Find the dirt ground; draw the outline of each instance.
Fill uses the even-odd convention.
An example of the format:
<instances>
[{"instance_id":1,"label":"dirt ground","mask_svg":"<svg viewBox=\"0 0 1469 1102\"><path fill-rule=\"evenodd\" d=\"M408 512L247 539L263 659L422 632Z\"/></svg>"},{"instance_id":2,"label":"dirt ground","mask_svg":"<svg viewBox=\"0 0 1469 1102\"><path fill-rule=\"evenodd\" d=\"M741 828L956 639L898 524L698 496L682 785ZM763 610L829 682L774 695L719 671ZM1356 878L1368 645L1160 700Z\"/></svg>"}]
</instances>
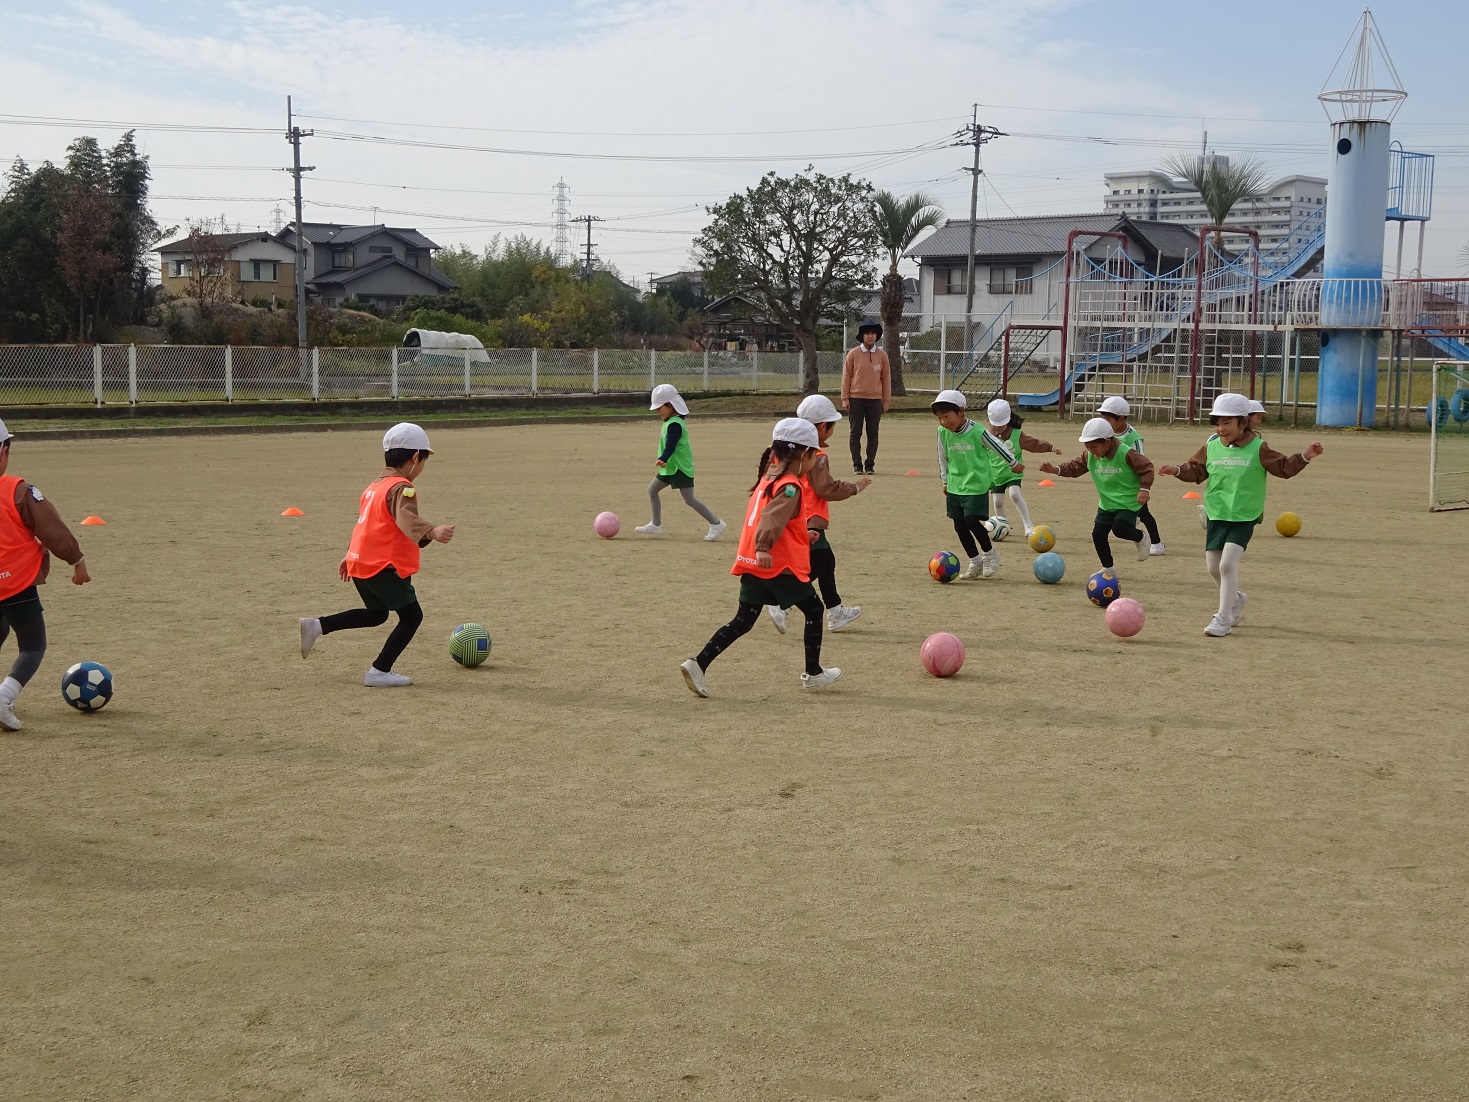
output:
<instances>
[{"instance_id":1,"label":"dirt ground","mask_svg":"<svg viewBox=\"0 0 1469 1102\"><path fill-rule=\"evenodd\" d=\"M12 1100L513 1100L548 1099L1407 1100L1469 1098L1464 619L1461 579L1469 515L1426 512L1426 439L1328 432L1325 455L1294 482L1271 481L1268 516L1293 508L1305 522L1294 541L1263 527L1242 563L1248 616L1228 639L1202 636L1215 602L1186 485L1166 480L1154 503L1170 553L1143 564L1121 557L1122 587L1149 611L1141 636L1115 641L1080 589L1093 566L1090 483L1027 489L1034 516L1055 526L1069 570L1061 586L1040 586L1018 538L1002 545L999 578L939 587L924 569L933 550L956 549L935 478L931 420L889 418L875 487L832 511L842 593L866 614L825 649L847 676L827 693L800 692L800 637L761 625L710 668L711 700L692 697L676 670L734 610L733 533L710 546L699 518L667 494L664 539L641 538L657 424L432 429L438 452L420 483L425 516L460 525L453 544L428 549L419 588L428 619L399 667L418 681L405 691L360 686L383 630L330 635L302 662L296 619L354 605L335 575L363 484L376 473L379 432L15 445L12 470L36 482L72 521L98 512L109 526L79 529L96 583L46 586L51 653L17 706L26 730L0 739L0 1080ZM692 425L700 496L736 522L771 421L698 423ZM100 715L74 714L56 692L62 669L84 658L110 666L118 695ZM963 636L969 663L951 681L931 679L917 662L921 639L939 629ZM488 665L466 672L447 657L446 634L465 619L486 623L495 641ZM1155 462L1187 458L1207 431L1148 427ZM592 535L593 514L610 507L625 523L613 542ZM1077 425L1035 424L1037 435L1074 441ZM1312 437L1273 428L1271 443L1293 451Z\"/></svg>"}]
</instances>

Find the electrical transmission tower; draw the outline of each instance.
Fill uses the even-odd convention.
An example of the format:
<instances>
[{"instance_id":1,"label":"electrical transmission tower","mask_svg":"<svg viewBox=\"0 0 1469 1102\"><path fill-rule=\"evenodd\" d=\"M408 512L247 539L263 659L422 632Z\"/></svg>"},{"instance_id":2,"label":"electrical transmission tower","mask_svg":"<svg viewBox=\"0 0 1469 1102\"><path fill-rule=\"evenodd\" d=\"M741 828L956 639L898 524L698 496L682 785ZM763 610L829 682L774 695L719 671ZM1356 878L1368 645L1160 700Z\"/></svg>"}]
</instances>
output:
<instances>
[{"instance_id":1,"label":"electrical transmission tower","mask_svg":"<svg viewBox=\"0 0 1469 1102\"><path fill-rule=\"evenodd\" d=\"M272 211L272 234L279 234L283 228L284 222L284 212L278 202Z\"/></svg>"},{"instance_id":2,"label":"electrical transmission tower","mask_svg":"<svg viewBox=\"0 0 1469 1102\"><path fill-rule=\"evenodd\" d=\"M569 189L563 177L554 188L555 196L553 208L555 216L555 238L554 257L556 265L562 267L568 266L570 262L570 244L568 223L569 207Z\"/></svg>"},{"instance_id":3,"label":"electrical transmission tower","mask_svg":"<svg viewBox=\"0 0 1469 1102\"><path fill-rule=\"evenodd\" d=\"M594 265L592 235L592 223L605 221L605 219L597 216L585 215L570 220L575 223L586 223L586 231L585 253L581 277L583 281L590 282L594 272Z\"/></svg>"}]
</instances>

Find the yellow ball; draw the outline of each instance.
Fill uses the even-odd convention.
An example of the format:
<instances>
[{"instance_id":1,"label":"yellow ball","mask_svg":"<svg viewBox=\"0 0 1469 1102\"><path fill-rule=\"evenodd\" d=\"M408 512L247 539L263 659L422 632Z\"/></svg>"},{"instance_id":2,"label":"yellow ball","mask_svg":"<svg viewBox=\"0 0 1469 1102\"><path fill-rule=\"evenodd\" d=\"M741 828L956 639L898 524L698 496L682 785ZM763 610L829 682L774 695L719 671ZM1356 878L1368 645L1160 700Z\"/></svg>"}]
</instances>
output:
<instances>
[{"instance_id":1,"label":"yellow ball","mask_svg":"<svg viewBox=\"0 0 1469 1102\"><path fill-rule=\"evenodd\" d=\"M1056 540L1053 530L1047 525L1042 524L1034 527L1029 538L1029 545L1033 551L1040 553L1049 552L1054 548Z\"/></svg>"},{"instance_id":2,"label":"yellow ball","mask_svg":"<svg viewBox=\"0 0 1469 1102\"><path fill-rule=\"evenodd\" d=\"M1301 531L1302 523L1298 515L1292 512L1284 512L1276 519L1276 528L1279 534L1285 537L1293 537Z\"/></svg>"}]
</instances>

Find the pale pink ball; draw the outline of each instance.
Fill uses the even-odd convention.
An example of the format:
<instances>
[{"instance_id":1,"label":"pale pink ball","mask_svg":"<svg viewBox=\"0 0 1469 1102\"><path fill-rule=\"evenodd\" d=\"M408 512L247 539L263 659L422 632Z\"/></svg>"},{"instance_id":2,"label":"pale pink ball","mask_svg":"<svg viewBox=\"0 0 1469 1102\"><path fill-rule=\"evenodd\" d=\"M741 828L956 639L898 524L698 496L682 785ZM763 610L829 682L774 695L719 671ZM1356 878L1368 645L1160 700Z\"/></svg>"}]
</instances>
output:
<instances>
[{"instance_id":1,"label":"pale pink ball","mask_svg":"<svg viewBox=\"0 0 1469 1102\"><path fill-rule=\"evenodd\" d=\"M620 520L616 514L609 511L605 511L598 514L594 522L594 529L597 535L606 539L611 539L619 533L621 525Z\"/></svg>"},{"instance_id":2,"label":"pale pink ball","mask_svg":"<svg viewBox=\"0 0 1469 1102\"><path fill-rule=\"evenodd\" d=\"M1129 638L1139 633L1144 626L1146 615L1142 605L1133 598L1121 597L1111 602L1105 610L1105 620L1107 628L1115 635L1122 638Z\"/></svg>"},{"instance_id":3,"label":"pale pink ball","mask_svg":"<svg viewBox=\"0 0 1469 1102\"><path fill-rule=\"evenodd\" d=\"M952 633L940 632L928 637L922 645L920 655L924 667L933 675L940 678L946 678L958 672L963 665L965 658L965 648L961 639Z\"/></svg>"}]
</instances>

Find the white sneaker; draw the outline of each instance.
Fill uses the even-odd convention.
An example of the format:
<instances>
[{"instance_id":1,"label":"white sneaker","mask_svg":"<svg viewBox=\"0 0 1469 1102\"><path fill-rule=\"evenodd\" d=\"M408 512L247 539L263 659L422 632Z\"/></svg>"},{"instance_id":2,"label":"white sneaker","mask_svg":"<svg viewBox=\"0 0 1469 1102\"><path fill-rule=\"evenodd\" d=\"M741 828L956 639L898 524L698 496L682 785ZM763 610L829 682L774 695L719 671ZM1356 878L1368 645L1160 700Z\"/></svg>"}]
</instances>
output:
<instances>
[{"instance_id":1,"label":"white sneaker","mask_svg":"<svg viewBox=\"0 0 1469 1102\"><path fill-rule=\"evenodd\" d=\"M1160 557L1166 555L1166 548L1164 544L1160 542L1152 544L1149 549L1149 555L1153 557Z\"/></svg>"},{"instance_id":2,"label":"white sneaker","mask_svg":"<svg viewBox=\"0 0 1469 1102\"><path fill-rule=\"evenodd\" d=\"M364 677L363 685L371 687L395 687L411 685L414 681L409 677L392 671L386 672L380 671L371 666Z\"/></svg>"},{"instance_id":3,"label":"white sneaker","mask_svg":"<svg viewBox=\"0 0 1469 1102\"><path fill-rule=\"evenodd\" d=\"M1144 561L1150 557L1152 553L1148 544L1145 538L1138 540L1135 546L1136 557L1138 561Z\"/></svg>"},{"instance_id":4,"label":"white sneaker","mask_svg":"<svg viewBox=\"0 0 1469 1102\"><path fill-rule=\"evenodd\" d=\"M9 731L18 731L22 729L23 725L16 715L14 709L14 703L0 700L0 726Z\"/></svg>"},{"instance_id":5,"label":"white sneaker","mask_svg":"<svg viewBox=\"0 0 1469 1102\"><path fill-rule=\"evenodd\" d=\"M662 526L651 522L645 525L636 527L635 531L643 534L655 536L661 536L663 533Z\"/></svg>"},{"instance_id":6,"label":"white sneaker","mask_svg":"<svg viewBox=\"0 0 1469 1102\"><path fill-rule=\"evenodd\" d=\"M704 539L705 542L712 542L716 540L727 530L728 526L726 522L721 520L710 526L709 530Z\"/></svg>"},{"instance_id":7,"label":"white sneaker","mask_svg":"<svg viewBox=\"0 0 1469 1102\"><path fill-rule=\"evenodd\" d=\"M787 632L787 611L775 605L769 605L765 608L779 633L784 634Z\"/></svg>"},{"instance_id":8,"label":"white sneaker","mask_svg":"<svg viewBox=\"0 0 1469 1102\"><path fill-rule=\"evenodd\" d=\"M1216 614L1211 620L1204 630L1204 634L1213 637L1221 637L1226 636L1232 632L1232 625L1221 618Z\"/></svg>"},{"instance_id":9,"label":"white sneaker","mask_svg":"<svg viewBox=\"0 0 1469 1102\"><path fill-rule=\"evenodd\" d=\"M1245 592L1239 590L1231 611L1231 626L1237 626L1241 622L1244 609L1249 598Z\"/></svg>"},{"instance_id":10,"label":"white sneaker","mask_svg":"<svg viewBox=\"0 0 1469 1102\"><path fill-rule=\"evenodd\" d=\"M843 672L838 668L824 668L821 673L813 676L805 673L801 675L801 689L819 689L827 687L833 684L841 678Z\"/></svg>"},{"instance_id":11,"label":"white sneaker","mask_svg":"<svg viewBox=\"0 0 1469 1102\"><path fill-rule=\"evenodd\" d=\"M1026 526L1024 533L1027 541L1029 540L1034 531L1034 526Z\"/></svg>"},{"instance_id":12,"label":"white sneaker","mask_svg":"<svg viewBox=\"0 0 1469 1102\"><path fill-rule=\"evenodd\" d=\"M323 633L320 620L316 618L300 618L300 647L302 658L305 659L309 654L317 641L322 637Z\"/></svg>"},{"instance_id":13,"label":"white sneaker","mask_svg":"<svg viewBox=\"0 0 1469 1102\"><path fill-rule=\"evenodd\" d=\"M963 580L970 580L979 578L982 574L983 564L983 557L970 560L965 570L958 575L958 579Z\"/></svg>"},{"instance_id":14,"label":"white sneaker","mask_svg":"<svg viewBox=\"0 0 1469 1102\"><path fill-rule=\"evenodd\" d=\"M986 579L991 578L997 574L999 567L999 562L997 550L992 550L982 556L981 569L981 577Z\"/></svg>"},{"instance_id":15,"label":"white sneaker","mask_svg":"<svg viewBox=\"0 0 1469 1102\"><path fill-rule=\"evenodd\" d=\"M680 668L683 677L689 689L699 697L707 698L709 694L705 681L705 676L696 659L690 658L681 663Z\"/></svg>"},{"instance_id":16,"label":"white sneaker","mask_svg":"<svg viewBox=\"0 0 1469 1102\"><path fill-rule=\"evenodd\" d=\"M826 624L828 630L834 632L841 631L859 618L863 612L860 606L851 606L839 605L827 611Z\"/></svg>"}]
</instances>

